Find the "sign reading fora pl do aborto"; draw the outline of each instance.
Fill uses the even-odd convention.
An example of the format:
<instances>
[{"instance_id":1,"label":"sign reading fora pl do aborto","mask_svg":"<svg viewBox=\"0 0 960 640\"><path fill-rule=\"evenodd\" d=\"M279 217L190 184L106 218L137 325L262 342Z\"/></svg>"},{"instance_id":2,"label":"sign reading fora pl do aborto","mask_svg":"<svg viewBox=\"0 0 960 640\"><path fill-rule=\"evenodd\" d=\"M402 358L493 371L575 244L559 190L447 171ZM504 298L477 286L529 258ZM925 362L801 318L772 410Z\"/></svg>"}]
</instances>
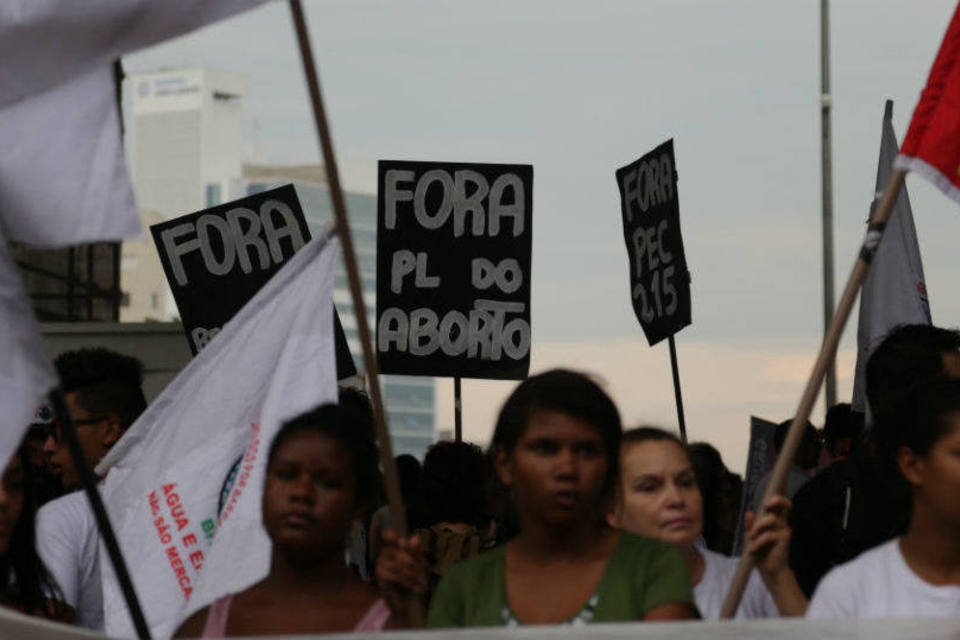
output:
<instances>
[{"instance_id":1,"label":"sign reading fora pl do aborto","mask_svg":"<svg viewBox=\"0 0 960 640\"><path fill-rule=\"evenodd\" d=\"M238 200L179 217L150 227L168 283L173 294L192 353L196 355L256 293L311 237L295 188L290 184ZM339 318L334 308L337 369L339 379L357 374Z\"/></svg>"},{"instance_id":2,"label":"sign reading fora pl do aborto","mask_svg":"<svg viewBox=\"0 0 960 640\"><path fill-rule=\"evenodd\" d=\"M631 297L634 310L650 345L658 343L691 323L690 279L685 258L680 228L676 164L672 139L615 173L620 193L624 233L629 258Z\"/></svg>"},{"instance_id":3,"label":"sign reading fora pl do aborto","mask_svg":"<svg viewBox=\"0 0 960 640\"><path fill-rule=\"evenodd\" d=\"M523 379L529 370L531 335L530 318L533 168L529 165L380 161L378 169L377 310L377 355L383 373L463 378Z\"/></svg>"}]
</instances>

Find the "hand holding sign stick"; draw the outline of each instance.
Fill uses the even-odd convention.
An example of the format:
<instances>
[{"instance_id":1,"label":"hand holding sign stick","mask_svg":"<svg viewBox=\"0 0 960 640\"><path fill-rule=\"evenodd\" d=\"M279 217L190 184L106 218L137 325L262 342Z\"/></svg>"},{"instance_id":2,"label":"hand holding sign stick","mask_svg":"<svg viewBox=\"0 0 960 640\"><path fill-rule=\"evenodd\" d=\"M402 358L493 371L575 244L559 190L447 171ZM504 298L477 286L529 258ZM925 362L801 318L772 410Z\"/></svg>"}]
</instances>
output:
<instances>
[{"instance_id":1,"label":"hand holding sign stick","mask_svg":"<svg viewBox=\"0 0 960 640\"><path fill-rule=\"evenodd\" d=\"M870 222L865 240L834 315L786 438L773 468L771 480L761 501L765 503L771 496L783 494L791 465L804 434L805 427L828 369L834 360L839 342L857 296L867 274L873 256L882 238L885 225L890 216L904 182L906 171L896 168L891 175L880 203ZM740 602L754 564L753 558L745 553L741 558L721 611L721 618L727 619L732 618Z\"/></svg>"}]
</instances>

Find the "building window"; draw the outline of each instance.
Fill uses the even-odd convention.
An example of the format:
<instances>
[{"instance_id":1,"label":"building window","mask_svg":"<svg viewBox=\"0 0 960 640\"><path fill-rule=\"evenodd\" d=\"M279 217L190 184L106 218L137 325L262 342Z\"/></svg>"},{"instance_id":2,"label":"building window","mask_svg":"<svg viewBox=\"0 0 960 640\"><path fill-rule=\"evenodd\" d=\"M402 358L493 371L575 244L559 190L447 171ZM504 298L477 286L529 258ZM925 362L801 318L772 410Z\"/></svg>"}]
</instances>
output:
<instances>
[{"instance_id":1,"label":"building window","mask_svg":"<svg viewBox=\"0 0 960 640\"><path fill-rule=\"evenodd\" d=\"M209 208L221 204L221 185L217 183L210 183L206 185L206 207Z\"/></svg>"}]
</instances>

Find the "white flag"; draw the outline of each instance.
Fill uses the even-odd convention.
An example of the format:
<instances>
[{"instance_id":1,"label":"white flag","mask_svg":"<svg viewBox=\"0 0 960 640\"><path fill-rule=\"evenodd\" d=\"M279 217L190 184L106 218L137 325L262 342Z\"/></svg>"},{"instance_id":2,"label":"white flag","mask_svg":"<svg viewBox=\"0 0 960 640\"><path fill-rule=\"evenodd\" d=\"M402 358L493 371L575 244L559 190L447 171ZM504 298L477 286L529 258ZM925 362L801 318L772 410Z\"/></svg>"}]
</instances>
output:
<instances>
[{"instance_id":1,"label":"white flag","mask_svg":"<svg viewBox=\"0 0 960 640\"><path fill-rule=\"evenodd\" d=\"M97 471L108 471L103 494L153 637L169 637L188 610L195 610L222 595L240 590L267 576L271 545L261 523L261 500L267 450L281 422L323 403L337 401L333 329L332 294L338 244L327 235L308 242L240 311L159 396L102 461ZM118 584L108 562L100 562L103 575L105 632L111 637L132 637L135 633Z\"/></svg>"},{"instance_id":2,"label":"white flag","mask_svg":"<svg viewBox=\"0 0 960 640\"><path fill-rule=\"evenodd\" d=\"M4 418L5 426L0 431L0 464L5 465L17 448L40 403L57 384L52 365L42 341L30 302L25 293L19 273L10 254L8 244L0 232L0 355L0 411Z\"/></svg>"},{"instance_id":3,"label":"white flag","mask_svg":"<svg viewBox=\"0 0 960 640\"><path fill-rule=\"evenodd\" d=\"M7 105L34 94L41 93L97 69L106 68L125 54L195 30L206 25L262 4L265 0L3 0L0 4L0 105ZM72 103L63 103L64 113L75 107Z\"/></svg>"},{"instance_id":4,"label":"white flag","mask_svg":"<svg viewBox=\"0 0 960 640\"><path fill-rule=\"evenodd\" d=\"M99 240L118 240L139 235L140 225L124 160L113 70L109 64L102 66L54 89L34 95L0 109L0 222L10 240L43 246L61 246Z\"/></svg>"},{"instance_id":5,"label":"white flag","mask_svg":"<svg viewBox=\"0 0 960 640\"><path fill-rule=\"evenodd\" d=\"M113 63L126 53L172 38L258 5L266 0L1 0L0 9L0 219L8 240L53 247L103 240L119 240L139 235L140 227L129 179L124 163Z\"/></svg>"},{"instance_id":6,"label":"white flag","mask_svg":"<svg viewBox=\"0 0 960 640\"><path fill-rule=\"evenodd\" d=\"M858 332L858 351L852 402L854 411L867 412L865 364L871 353L893 328L902 324L932 324L919 247L907 190L902 187L880 244L874 256L861 293ZM892 101L887 100L885 109L875 195L871 211L875 208L889 179L899 149L892 123Z\"/></svg>"}]
</instances>

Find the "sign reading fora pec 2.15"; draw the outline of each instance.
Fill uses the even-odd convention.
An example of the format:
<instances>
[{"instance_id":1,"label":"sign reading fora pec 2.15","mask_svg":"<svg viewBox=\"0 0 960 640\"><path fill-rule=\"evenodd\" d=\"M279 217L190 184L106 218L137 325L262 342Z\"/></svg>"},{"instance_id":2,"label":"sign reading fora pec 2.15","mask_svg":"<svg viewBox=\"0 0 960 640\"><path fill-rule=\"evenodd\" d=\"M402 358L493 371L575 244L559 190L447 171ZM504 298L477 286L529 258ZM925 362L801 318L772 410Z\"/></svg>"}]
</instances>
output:
<instances>
[{"instance_id":1,"label":"sign reading fora pec 2.15","mask_svg":"<svg viewBox=\"0 0 960 640\"><path fill-rule=\"evenodd\" d=\"M531 337L530 310L530 280L532 225L532 165L516 165L381 161L378 168L377 314L377 352L381 371L391 374L503 379L525 379L529 368Z\"/></svg>"},{"instance_id":2,"label":"sign reading fora pec 2.15","mask_svg":"<svg viewBox=\"0 0 960 640\"><path fill-rule=\"evenodd\" d=\"M630 283L633 308L651 346L672 335L691 323L690 280L685 258L680 228L676 165L672 139L615 173L620 194L624 233L630 265Z\"/></svg>"}]
</instances>

